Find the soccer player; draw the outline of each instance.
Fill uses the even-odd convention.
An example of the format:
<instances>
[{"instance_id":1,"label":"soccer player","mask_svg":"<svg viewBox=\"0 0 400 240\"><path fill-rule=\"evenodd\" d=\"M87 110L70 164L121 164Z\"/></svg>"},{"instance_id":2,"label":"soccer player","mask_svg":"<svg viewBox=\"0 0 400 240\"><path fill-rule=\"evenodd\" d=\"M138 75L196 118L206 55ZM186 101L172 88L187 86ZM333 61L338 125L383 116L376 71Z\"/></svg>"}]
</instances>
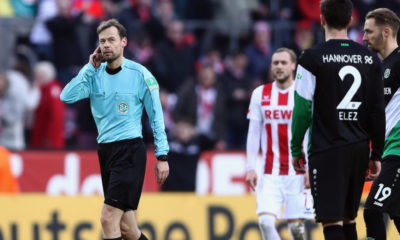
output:
<instances>
[{"instance_id":1,"label":"soccer player","mask_svg":"<svg viewBox=\"0 0 400 240\"><path fill-rule=\"evenodd\" d=\"M159 88L156 80L148 70L141 65L123 57L123 50L127 43L126 30L116 19L101 22L97 29L99 46L89 57L89 63L82 68L78 75L67 84L60 95L61 100L66 103L73 103L81 99L90 98L91 110L96 123L99 134L97 140L99 144L98 153L105 200L101 214L101 222L104 240L143 240L147 239L140 231L137 226L135 214L141 194L145 171L146 159L146 151L142 138L142 129L141 120L144 107L149 117L154 136L156 149L155 154L158 160L155 169L158 184L162 184L168 176L169 170L167 156L169 149L164 127L163 116L159 95ZM102 63L103 58L106 62Z\"/></svg>"},{"instance_id":2,"label":"soccer player","mask_svg":"<svg viewBox=\"0 0 400 240\"><path fill-rule=\"evenodd\" d=\"M368 179L375 179L380 171L380 161L384 144L385 121L384 108L383 85L381 78L381 67L379 58L366 48L348 39L347 31L351 18L353 6L351 0L321 0L321 23L325 37L325 42L303 52L299 59L295 84L295 104L293 112L291 152L293 157L293 164L296 170L304 171L303 163L302 142L306 131L310 126L309 169L310 182L317 222L322 222L325 239L357 239L357 233L355 223L356 218L367 170L371 170ZM369 141L372 141L372 151L370 155Z\"/></svg>"},{"instance_id":3,"label":"soccer player","mask_svg":"<svg viewBox=\"0 0 400 240\"><path fill-rule=\"evenodd\" d=\"M379 53L383 60L383 80L384 88L386 120L386 138L383 155L382 166L382 170L379 176L374 182L366 202L364 212L364 218L367 229L367 238L379 240L386 239L386 232L382 212L388 213L393 220L400 233L400 146L400 49L397 42L397 35L400 24L400 19L394 12L386 8L380 8L369 12L366 16L364 28L365 33L363 39L367 44L369 48Z\"/></svg>"},{"instance_id":4,"label":"soccer player","mask_svg":"<svg viewBox=\"0 0 400 240\"><path fill-rule=\"evenodd\" d=\"M257 186L257 214L259 218L259 225L263 239L268 240L280 239L275 226L276 219L281 216L282 204L286 205L283 218L288 221L289 231L294 240L304 240L304 218L314 218L309 206L308 210L304 193L304 174L295 172L291 164L291 157L289 151L289 145L291 137L291 119L294 102L294 72L296 68L296 54L288 48L279 48L272 56L271 71L274 82L260 86L253 91L248 113L249 127L247 141L247 171L246 180L253 192ZM260 146L260 139L264 163L261 167L261 171L257 171L257 158ZM262 174L258 179L257 173Z\"/></svg>"}]
</instances>

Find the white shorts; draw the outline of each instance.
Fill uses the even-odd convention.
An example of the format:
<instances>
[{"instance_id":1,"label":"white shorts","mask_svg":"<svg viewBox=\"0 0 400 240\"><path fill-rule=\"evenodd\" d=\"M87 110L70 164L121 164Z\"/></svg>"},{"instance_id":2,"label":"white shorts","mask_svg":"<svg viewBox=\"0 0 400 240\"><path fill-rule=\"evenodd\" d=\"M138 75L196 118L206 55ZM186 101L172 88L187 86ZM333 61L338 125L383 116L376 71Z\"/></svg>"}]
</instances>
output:
<instances>
[{"instance_id":1,"label":"white shorts","mask_svg":"<svg viewBox=\"0 0 400 240\"><path fill-rule=\"evenodd\" d=\"M278 176L266 174L263 174L258 184L256 194L257 192L257 216L261 213L272 213L279 219L314 219L313 207L313 203L310 189L304 189L304 175L286 176Z\"/></svg>"}]
</instances>

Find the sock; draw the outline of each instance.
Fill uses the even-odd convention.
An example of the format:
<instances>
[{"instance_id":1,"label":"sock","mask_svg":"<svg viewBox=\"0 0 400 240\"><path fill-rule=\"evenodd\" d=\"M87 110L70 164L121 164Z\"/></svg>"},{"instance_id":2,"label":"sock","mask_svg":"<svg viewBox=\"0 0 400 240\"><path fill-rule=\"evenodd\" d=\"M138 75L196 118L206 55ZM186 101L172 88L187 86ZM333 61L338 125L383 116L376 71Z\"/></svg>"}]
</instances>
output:
<instances>
[{"instance_id":1,"label":"sock","mask_svg":"<svg viewBox=\"0 0 400 240\"><path fill-rule=\"evenodd\" d=\"M347 223L349 224L344 223L343 225L343 229L346 239L347 240L355 240L359 239L357 237L356 223Z\"/></svg>"},{"instance_id":2,"label":"sock","mask_svg":"<svg viewBox=\"0 0 400 240\"><path fill-rule=\"evenodd\" d=\"M280 240L280 238L275 226L275 217L271 215L261 215L259 218L259 227L262 235L262 239L265 240Z\"/></svg>"},{"instance_id":3,"label":"sock","mask_svg":"<svg viewBox=\"0 0 400 240\"><path fill-rule=\"evenodd\" d=\"M393 220L398 232L399 232L400 235L400 217L393 217Z\"/></svg>"},{"instance_id":4,"label":"sock","mask_svg":"<svg viewBox=\"0 0 400 240\"><path fill-rule=\"evenodd\" d=\"M364 220L366 225L367 233L367 237L377 240L386 240L386 228L383 219L383 215L380 211L373 209L364 209Z\"/></svg>"},{"instance_id":5,"label":"sock","mask_svg":"<svg viewBox=\"0 0 400 240\"><path fill-rule=\"evenodd\" d=\"M305 239L304 234L305 231L304 222L292 222L288 223L288 226L290 234L293 240L303 240Z\"/></svg>"},{"instance_id":6,"label":"sock","mask_svg":"<svg viewBox=\"0 0 400 240\"><path fill-rule=\"evenodd\" d=\"M148 240L148 239L142 232L138 240Z\"/></svg>"},{"instance_id":7,"label":"sock","mask_svg":"<svg viewBox=\"0 0 400 240\"><path fill-rule=\"evenodd\" d=\"M117 237L119 238L106 238L108 239L104 238L102 239L105 240L122 240L122 237Z\"/></svg>"},{"instance_id":8,"label":"sock","mask_svg":"<svg viewBox=\"0 0 400 240\"><path fill-rule=\"evenodd\" d=\"M343 228L341 225L331 225L323 228L323 232L324 234L325 240L346 240L344 233Z\"/></svg>"}]
</instances>

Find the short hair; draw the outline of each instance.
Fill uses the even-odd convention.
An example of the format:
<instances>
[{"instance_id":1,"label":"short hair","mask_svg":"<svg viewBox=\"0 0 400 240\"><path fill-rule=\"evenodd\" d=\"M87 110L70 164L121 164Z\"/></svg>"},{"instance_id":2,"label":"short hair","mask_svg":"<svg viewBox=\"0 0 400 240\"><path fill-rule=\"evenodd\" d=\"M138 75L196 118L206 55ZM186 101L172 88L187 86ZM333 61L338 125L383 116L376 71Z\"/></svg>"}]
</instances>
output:
<instances>
[{"instance_id":1,"label":"short hair","mask_svg":"<svg viewBox=\"0 0 400 240\"><path fill-rule=\"evenodd\" d=\"M106 21L102 21L98 27L97 28L97 33L98 35L104 30L108 28L113 27L113 26L117 28L119 35L121 39L125 37L127 37L127 32L125 27L114 18L113 18Z\"/></svg>"},{"instance_id":2,"label":"short hair","mask_svg":"<svg viewBox=\"0 0 400 240\"><path fill-rule=\"evenodd\" d=\"M280 47L282 48L278 48L274 53L275 55L275 53L286 52L290 55L290 58L293 63L296 63L297 61L297 57L295 52L291 49L284 47Z\"/></svg>"},{"instance_id":3,"label":"short hair","mask_svg":"<svg viewBox=\"0 0 400 240\"><path fill-rule=\"evenodd\" d=\"M41 73L45 79L46 80L54 80L56 77L56 70L54 66L51 62L45 61L41 61L36 64L34 68L34 72L39 73Z\"/></svg>"},{"instance_id":4,"label":"short hair","mask_svg":"<svg viewBox=\"0 0 400 240\"><path fill-rule=\"evenodd\" d=\"M353 4L350 0L322 0L320 4L321 12L321 13L324 17L328 26L332 28L342 30L340 29L345 29L348 25L352 16Z\"/></svg>"},{"instance_id":5,"label":"short hair","mask_svg":"<svg viewBox=\"0 0 400 240\"><path fill-rule=\"evenodd\" d=\"M370 19L371 18L375 19L375 24L379 26L388 26L392 29L393 33L393 37L396 37L397 35L398 30L400 26L400 20L399 18L394 12L387 8L378 8L367 13L366 18L366 19Z\"/></svg>"}]
</instances>

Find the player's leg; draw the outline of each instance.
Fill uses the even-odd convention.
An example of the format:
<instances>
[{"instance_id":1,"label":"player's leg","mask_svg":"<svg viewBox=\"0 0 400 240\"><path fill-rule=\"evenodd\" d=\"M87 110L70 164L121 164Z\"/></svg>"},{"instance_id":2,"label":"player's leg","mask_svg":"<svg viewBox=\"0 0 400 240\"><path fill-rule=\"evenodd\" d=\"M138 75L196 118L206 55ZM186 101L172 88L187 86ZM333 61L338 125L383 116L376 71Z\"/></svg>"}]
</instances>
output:
<instances>
[{"instance_id":1,"label":"player's leg","mask_svg":"<svg viewBox=\"0 0 400 240\"><path fill-rule=\"evenodd\" d=\"M279 240L280 238L275 225L277 216L280 216L281 209L283 201L282 195L280 190L281 186L280 177L278 176L266 175L261 175L257 188L257 211L259 226L263 240Z\"/></svg>"},{"instance_id":2,"label":"player's leg","mask_svg":"<svg viewBox=\"0 0 400 240\"><path fill-rule=\"evenodd\" d=\"M343 228L343 222L341 221L323 221L322 223L323 227L324 239L327 240L346 240Z\"/></svg>"},{"instance_id":3,"label":"player's leg","mask_svg":"<svg viewBox=\"0 0 400 240\"><path fill-rule=\"evenodd\" d=\"M400 179L400 157L398 156L389 155L382 160L382 169L380 174L373 184L366 201L364 212L364 219L367 231L367 237L378 239L386 239L386 228L383 219L383 212L387 212L391 216L394 221L395 217L392 216L400 216L400 208L399 204L400 198L400 187L399 183Z\"/></svg>"},{"instance_id":4,"label":"player's leg","mask_svg":"<svg viewBox=\"0 0 400 240\"><path fill-rule=\"evenodd\" d=\"M280 240L280 238L275 225L276 220L276 216L270 213L261 213L258 218L260 231L261 231L262 239L265 240Z\"/></svg>"},{"instance_id":5,"label":"player's leg","mask_svg":"<svg viewBox=\"0 0 400 240\"><path fill-rule=\"evenodd\" d=\"M343 223L343 229L346 239L347 240L356 240L358 239L357 234L356 226L356 222L353 218L352 220L344 220Z\"/></svg>"},{"instance_id":6,"label":"player's leg","mask_svg":"<svg viewBox=\"0 0 400 240\"><path fill-rule=\"evenodd\" d=\"M304 233L305 235L305 227L304 220L302 219L291 219L287 221L288 223L288 227L290 235L293 240L304 240L305 238Z\"/></svg>"},{"instance_id":7,"label":"player's leg","mask_svg":"<svg viewBox=\"0 0 400 240\"><path fill-rule=\"evenodd\" d=\"M124 212L120 209L111 206L106 204L104 204L101 213L101 217L100 221L102 227L104 240L113 239L122 239L121 237L120 224L121 219Z\"/></svg>"},{"instance_id":8,"label":"player's leg","mask_svg":"<svg viewBox=\"0 0 400 240\"><path fill-rule=\"evenodd\" d=\"M285 185L284 189L285 201L284 219L286 219L288 223L288 229L292 239L295 240L305 240L305 228L304 219L313 219L313 215L311 210L312 206L312 197L307 195L305 191L304 182L304 175L295 175L293 176L282 176L284 185Z\"/></svg>"},{"instance_id":9,"label":"player's leg","mask_svg":"<svg viewBox=\"0 0 400 240\"><path fill-rule=\"evenodd\" d=\"M400 235L400 217L394 217L393 220L398 232L399 232Z\"/></svg>"},{"instance_id":10,"label":"player's leg","mask_svg":"<svg viewBox=\"0 0 400 240\"><path fill-rule=\"evenodd\" d=\"M344 175L346 176L347 190L345 193L345 208L343 225L343 229L346 240L357 240L356 219L360 203L362 192L364 186L366 169L368 169L369 157L369 147L367 142L362 142L354 144L347 148L347 156L344 169Z\"/></svg>"},{"instance_id":11,"label":"player's leg","mask_svg":"<svg viewBox=\"0 0 400 240\"><path fill-rule=\"evenodd\" d=\"M136 211L132 210L128 211L123 214L120 226L121 231L123 239L126 240L147 240L147 237L139 230L136 219Z\"/></svg>"}]
</instances>

